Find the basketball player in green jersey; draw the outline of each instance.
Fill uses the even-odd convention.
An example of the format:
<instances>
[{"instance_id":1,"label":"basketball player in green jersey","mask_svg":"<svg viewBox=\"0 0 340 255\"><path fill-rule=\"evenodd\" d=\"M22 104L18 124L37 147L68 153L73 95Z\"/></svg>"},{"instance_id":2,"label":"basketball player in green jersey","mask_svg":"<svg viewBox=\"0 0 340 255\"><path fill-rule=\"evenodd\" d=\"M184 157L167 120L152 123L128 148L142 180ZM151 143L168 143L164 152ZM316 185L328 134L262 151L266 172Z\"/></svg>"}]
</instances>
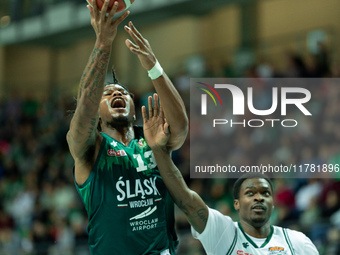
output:
<instances>
[{"instance_id":1,"label":"basketball player in green jersey","mask_svg":"<svg viewBox=\"0 0 340 255\"><path fill-rule=\"evenodd\" d=\"M170 135L167 122L165 124L162 110L156 104L152 108L152 103L149 99L149 118L143 105L142 109L144 132L146 141L152 149L160 172L164 182L175 203L185 214L192 227L192 233L194 237L200 240L207 254L212 255L291 255L315 255L319 254L317 250L309 238L300 232L271 225L269 221L272 212L273 204L273 199L272 194L273 190L271 182L266 176L259 174L254 174L244 175L235 182L234 189L234 206L238 213L240 218L240 222L233 222L231 218L222 214L214 209L208 208L199 195L188 188L180 172L171 159L170 153L166 145Z\"/></svg>"},{"instance_id":2,"label":"basketball player in green jersey","mask_svg":"<svg viewBox=\"0 0 340 255\"><path fill-rule=\"evenodd\" d=\"M82 199L87 212L89 221L88 227L90 254L101 255L173 254L177 241L173 223L173 205L169 201L169 196L155 163L152 151L145 141L142 128L133 126L135 115L135 109L133 100L128 90L121 85L117 84L104 85L112 44L117 32L117 26L127 17L128 11L117 19L112 20L117 8L117 1L106 16L109 1L106 0L100 13L94 0L89 7L91 17L91 22L96 34L96 40L95 45L80 82L76 110L71 122L67 138L70 151L75 161L74 174L75 185ZM187 134L188 122L184 104L175 88L160 66L147 41L130 22L124 29L132 39L125 42L130 51L137 55L142 65L148 72L153 84L163 103L165 115L171 126L171 135L167 145L169 151L179 148L184 141ZM97 131L97 126L101 128L101 132Z\"/></svg>"}]
</instances>

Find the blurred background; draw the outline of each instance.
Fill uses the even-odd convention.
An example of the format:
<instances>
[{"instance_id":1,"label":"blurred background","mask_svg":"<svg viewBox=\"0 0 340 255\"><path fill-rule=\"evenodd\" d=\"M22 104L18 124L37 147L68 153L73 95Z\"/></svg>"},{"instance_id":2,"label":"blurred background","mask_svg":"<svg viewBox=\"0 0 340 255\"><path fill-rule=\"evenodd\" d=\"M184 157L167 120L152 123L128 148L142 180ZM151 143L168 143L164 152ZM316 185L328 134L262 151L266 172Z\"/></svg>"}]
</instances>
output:
<instances>
[{"instance_id":1,"label":"blurred background","mask_svg":"<svg viewBox=\"0 0 340 255\"><path fill-rule=\"evenodd\" d=\"M73 183L72 174L73 160L69 153L65 138L70 120L69 111L75 108L74 102L80 78L94 44L95 38L85 0L0 0L0 254L88 255L86 226L87 216ZM158 59L183 97L189 114L189 91L190 77L249 77L253 78L288 77L321 77L334 78L340 76L339 51L340 19L340 0L301 0L295 1L277 0L137 0L130 9L131 13L129 18L149 41ZM236 129L229 135L240 139L232 139L229 147L242 154L243 160L247 160L247 149L257 143L265 147L270 145L271 155L263 149L262 160L267 163L273 155L279 162L340 163L340 88L325 82L311 88L313 106L317 108L317 114L312 121L304 120L301 131L289 139L282 139L274 132L267 141L258 140L259 134ZM274 179L276 206L272 219L273 224L300 230L310 237L321 254L334 255L340 254L340 182L336 177L320 179ZM174 155L175 162L182 172L189 186L200 194L209 206L215 208L237 220L231 195L232 179L190 179L189 170L190 154L189 135L186 142ZM152 85L136 56L130 53L123 42L129 36L121 28L114 42L110 65L114 65L120 82L128 87L136 96L136 109L146 103L146 99L153 91ZM190 229L183 214L176 208L176 223L180 244L177 254L199 255L204 253L200 243L191 237ZM256 95L259 100L267 100L268 88L263 84L256 89ZM317 151L312 145L316 143L323 143ZM113 81L109 73L106 80ZM136 124L141 124L140 114Z\"/></svg>"}]
</instances>

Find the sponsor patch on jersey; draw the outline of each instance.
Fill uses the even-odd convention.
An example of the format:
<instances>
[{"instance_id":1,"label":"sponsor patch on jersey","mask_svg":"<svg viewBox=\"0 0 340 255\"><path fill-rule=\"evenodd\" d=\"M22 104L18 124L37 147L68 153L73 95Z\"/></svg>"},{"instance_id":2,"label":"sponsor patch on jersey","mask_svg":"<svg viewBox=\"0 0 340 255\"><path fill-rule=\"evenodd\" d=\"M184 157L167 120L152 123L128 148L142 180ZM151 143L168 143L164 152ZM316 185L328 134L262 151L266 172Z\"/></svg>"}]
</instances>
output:
<instances>
[{"instance_id":1,"label":"sponsor patch on jersey","mask_svg":"<svg viewBox=\"0 0 340 255\"><path fill-rule=\"evenodd\" d=\"M237 250L237 255L254 255L254 254L246 252L241 250Z\"/></svg>"},{"instance_id":2,"label":"sponsor patch on jersey","mask_svg":"<svg viewBox=\"0 0 340 255\"><path fill-rule=\"evenodd\" d=\"M145 140L143 139L145 138L141 138L137 143L138 147L141 149L145 148L147 145Z\"/></svg>"},{"instance_id":3,"label":"sponsor patch on jersey","mask_svg":"<svg viewBox=\"0 0 340 255\"><path fill-rule=\"evenodd\" d=\"M110 148L107 152L107 155L110 156L116 156L118 157L123 156L127 156L126 152L123 150L118 150L118 151L111 149Z\"/></svg>"},{"instance_id":4,"label":"sponsor patch on jersey","mask_svg":"<svg viewBox=\"0 0 340 255\"><path fill-rule=\"evenodd\" d=\"M286 255L287 253L283 247L275 246L276 247L271 247L268 249L269 251L268 255Z\"/></svg>"}]
</instances>

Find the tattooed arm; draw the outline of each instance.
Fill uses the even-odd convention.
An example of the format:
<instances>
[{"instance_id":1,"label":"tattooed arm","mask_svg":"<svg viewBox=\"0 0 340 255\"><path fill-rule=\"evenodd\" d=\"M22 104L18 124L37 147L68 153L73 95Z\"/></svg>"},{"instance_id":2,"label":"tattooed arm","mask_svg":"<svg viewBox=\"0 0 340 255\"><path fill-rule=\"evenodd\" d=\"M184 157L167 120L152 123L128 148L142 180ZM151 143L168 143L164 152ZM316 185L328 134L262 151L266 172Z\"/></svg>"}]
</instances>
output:
<instances>
[{"instance_id":1,"label":"tattooed arm","mask_svg":"<svg viewBox=\"0 0 340 255\"><path fill-rule=\"evenodd\" d=\"M147 116L146 110L144 106L142 107L143 125L145 138L148 144L152 149L159 170L163 180L171 196L178 207L183 211L192 227L199 233L202 233L206 225L208 217L208 208L198 194L188 188L181 173L177 167L176 167L171 158L171 154L167 146L167 143L170 136L168 123L165 123L163 109L156 103L152 106L152 99L150 96L148 100L149 112L149 119ZM158 97L155 93L153 102L158 102Z\"/></svg>"},{"instance_id":2,"label":"tattooed arm","mask_svg":"<svg viewBox=\"0 0 340 255\"><path fill-rule=\"evenodd\" d=\"M89 175L98 152L102 138L97 131L97 127L99 118L99 105L103 92L106 74L113 41L117 32L117 27L127 16L129 12L124 13L122 16L115 20L112 20L118 5L117 1L107 17L105 14L108 8L109 1L105 1L102 11L100 13L94 0L91 6L87 6L90 11L91 17L91 22L96 34L96 40L95 45L84 71L80 83L78 93L76 110L71 122L69 131L67 135L67 140L70 151L75 161L75 177L78 184L84 183Z\"/></svg>"}]
</instances>

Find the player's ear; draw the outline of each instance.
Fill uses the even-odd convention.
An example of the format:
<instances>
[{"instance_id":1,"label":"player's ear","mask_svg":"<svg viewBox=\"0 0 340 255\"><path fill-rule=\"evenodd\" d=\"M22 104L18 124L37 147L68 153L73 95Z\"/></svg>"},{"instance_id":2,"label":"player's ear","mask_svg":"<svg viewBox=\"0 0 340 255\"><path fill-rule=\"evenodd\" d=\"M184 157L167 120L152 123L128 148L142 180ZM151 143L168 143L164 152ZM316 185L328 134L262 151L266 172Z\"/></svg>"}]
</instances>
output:
<instances>
[{"instance_id":1,"label":"player's ear","mask_svg":"<svg viewBox=\"0 0 340 255\"><path fill-rule=\"evenodd\" d=\"M236 211L239 211L240 207L239 209L239 200L238 199L234 199L234 207Z\"/></svg>"}]
</instances>

